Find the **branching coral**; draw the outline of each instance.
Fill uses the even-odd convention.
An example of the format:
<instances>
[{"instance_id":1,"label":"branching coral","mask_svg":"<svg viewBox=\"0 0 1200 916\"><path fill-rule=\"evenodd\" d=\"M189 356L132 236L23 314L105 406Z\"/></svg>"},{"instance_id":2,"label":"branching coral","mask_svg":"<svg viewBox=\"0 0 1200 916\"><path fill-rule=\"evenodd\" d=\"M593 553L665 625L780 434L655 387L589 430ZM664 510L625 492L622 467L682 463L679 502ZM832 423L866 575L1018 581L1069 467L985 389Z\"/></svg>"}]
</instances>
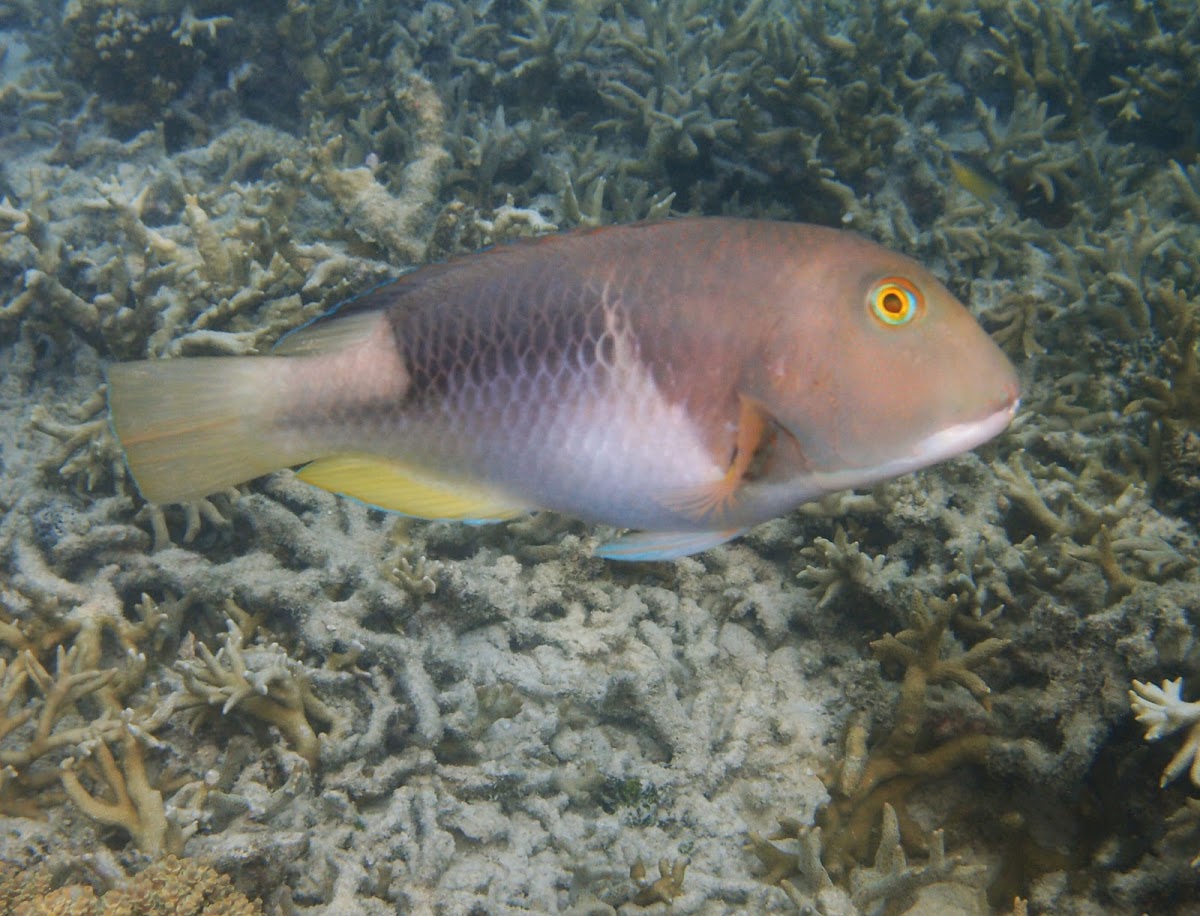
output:
<instances>
[{"instance_id":1,"label":"branching coral","mask_svg":"<svg viewBox=\"0 0 1200 916\"><path fill-rule=\"evenodd\" d=\"M1200 434L1196 432L1200 417L1200 298L1166 281L1158 285L1148 294L1155 303L1156 314L1164 314L1165 340L1160 350L1161 368L1146 374L1140 382L1149 393L1128 403L1123 411L1127 415L1148 414L1151 418L1149 443L1146 453L1147 475L1152 483L1163 482L1182 499L1185 509L1192 510L1200 499Z\"/></svg>"},{"instance_id":2,"label":"branching coral","mask_svg":"<svg viewBox=\"0 0 1200 916\"><path fill-rule=\"evenodd\" d=\"M637 890L631 901L635 905L644 907L657 903L669 904L683 893L683 883L687 865L686 860L678 859L673 861L663 858L658 863L659 878L655 879L648 878L646 866L639 860L630 867L630 877Z\"/></svg>"},{"instance_id":3,"label":"branching coral","mask_svg":"<svg viewBox=\"0 0 1200 916\"><path fill-rule=\"evenodd\" d=\"M866 909L878 901L894 901L910 899L919 888L947 880L976 889L976 897L980 897L978 890L986 875L986 867L982 865L966 866L958 857L946 857L943 830L933 831L930 837L928 861L922 866L910 866L903 848L898 817L891 805L884 804L878 849L872 867L855 869L851 874L851 894L853 902L862 909Z\"/></svg>"},{"instance_id":4,"label":"branching coral","mask_svg":"<svg viewBox=\"0 0 1200 916\"><path fill-rule=\"evenodd\" d=\"M1172 680L1163 680L1160 686L1134 679L1128 692L1130 706L1137 720L1145 729L1145 741L1154 742L1184 731L1184 743L1164 768L1159 785L1165 786L1186 771L1193 786L1200 787L1200 701L1188 702L1183 699L1184 682L1182 677ZM1182 807L1167 819L1168 831L1163 839L1178 846L1188 842L1193 850L1200 821L1200 799L1188 798ZM1192 868L1200 868L1200 855L1194 855L1189 863Z\"/></svg>"},{"instance_id":5,"label":"branching coral","mask_svg":"<svg viewBox=\"0 0 1200 916\"><path fill-rule=\"evenodd\" d=\"M821 595L816 608L821 608L848 592L855 591L868 594L877 594L887 590L889 584L904 574L904 565L898 562L889 563L884 555L870 556L861 550L857 541L851 541L844 526L837 525L833 541L823 538L815 538L810 546L802 548L800 554L813 563L799 573L798 577Z\"/></svg>"},{"instance_id":6,"label":"branching coral","mask_svg":"<svg viewBox=\"0 0 1200 916\"><path fill-rule=\"evenodd\" d=\"M167 778L151 776L145 748L162 748L153 737L187 703L179 692L163 698L138 698L133 709L126 706L132 696L145 689L147 661L144 651L156 645L164 622L179 627L181 602L156 602L144 594L127 617L108 580L113 570L100 577L90 598L63 611L56 609L50 596L57 590L70 597L66 583L46 582L33 563L26 563L15 584L33 595L44 619L13 616L0 627L0 641L16 653L11 659L0 658L0 762L4 767L0 787L0 803L7 812L31 814L62 799L50 789L59 782L67 798L90 819L128 834L139 849L153 857L181 851L200 811L171 813L164 798L180 786ZM55 656L50 671L38 658L46 653ZM123 664L111 664L115 648Z\"/></svg>"},{"instance_id":7,"label":"branching coral","mask_svg":"<svg viewBox=\"0 0 1200 916\"><path fill-rule=\"evenodd\" d=\"M77 408L70 411L68 420L59 420L43 407L35 408L31 416L31 424L34 429L59 440L61 444L43 466L46 472L60 475L85 492L94 492L102 486L109 487L127 478L124 457L109 427L105 392L103 388Z\"/></svg>"},{"instance_id":8,"label":"branching coral","mask_svg":"<svg viewBox=\"0 0 1200 916\"><path fill-rule=\"evenodd\" d=\"M1194 424L1200 421L1200 302L1168 283L1155 288L1153 294L1169 319L1167 323L1168 332L1161 354L1169 379L1149 375L1143 379L1143 384L1150 389L1150 396L1132 401L1125 408L1126 413L1145 411L1157 416Z\"/></svg>"},{"instance_id":9,"label":"branching coral","mask_svg":"<svg viewBox=\"0 0 1200 916\"><path fill-rule=\"evenodd\" d=\"M1075 246L1075 250L1098 273L1098 278L1089 289L1088 310L1103 318L1127 338L1133 339L1149 331L1158 319L1152 308L1153 297L1148 294L1159 285L1150 280L1151 275L1162 272L1155 267L1171 255L1172 242L1180 232L1180 227L1172 221L1156 222L1144 199L1122 213L1123 231L1107 233L1098 244Z\"/></svg>"},{"instance_id":10,"label":"branching coral","mask_svg":"<svg viewBox=\"0 0 1200 916\"><path fill-rule=\"evenodd\" d=\"M331 141L315 151L316 170L314 177L365 241L377 244L401 263L419 263L424 260L423 222L432 222L431 207L436 198L449 157L444 148L445 117L441 99L427 80L414 72L396 95L417 123L415 155L404 169L403 184L396 196L379 183L369 167L339 168L334 162L341 145L341 140Z\"/></svg>"},{"instance_id":11,"label":"branching coral","mask_svg":"<svg viewBox=\"0 0 1200 916\"><path fill-rule=\"evenodd\" d=\"M966 866L958 857L946 857L943 830L931 833L927 863L920 865L910 864L903 848L898 817L893 807L885 803L882 807L878 844L872 865L856 865L849 874L849 894L837 887L822 861L822 832L820 828L806 827L791 819L780 819L780 832L767 839L751 832L748 848L769 868L762 880L781 886L790 899L805 912L817 912L827 916L874 911L873 907L884 900L892 907L910 904L919 888L946 881L974 890L977 899L987 871L981 866Z\"/></svg>"},{"instance_id":12,"label":"branching coral","mask_svg":"<svg viewBox=\"0 0 1200 916\"><path fill-rule=\"evenodd\" d=\"M24 693L27 680L35 684L42 695L40 705L30 704L15 715L7 715L1 730L6 737L30 721L34 727L29 740L19 747L0 752L0 762L9 766L26 766L57 748L75 745L97 734L92 726L58 730L59 723L69 715L77 702L106 688L118 676L115 670L101 671L80 666L81 654L77 646L67 651L60 646L57 653L56 673L52 676L27 649L15 662L4 664L3 677L5 708L11 710L11 704Z\"/></svg>"},{"instance_id":13,"label":"branching coral","mask_svg":"<svg viewBox=\"0 0 1200 916\"><path fill-rule=\"evenodd\" d=\"M142 744L161 723L123 711L123 698L140 686L145 673L145 656L136 651L162 620L152 602L144 604L141 622L109 617L103 599L90 606L79 605L47 632L28 632L15 622L6 625L6 642L23 646L13 660L0 659L0 763L6 767L6 778L0 788L0 802L10 811L28 814L55 800L47 791L55 775L47 764L67 753L57 775L67 796L89 818L127 832L141 850L155 856L182 849L182 833L167 819L162 795L148 780ZM114 632L127 647L126 664L120 667L103 667L102 644L105 631ZM55 646L53 674L38 660L39 641ZM110 742L120 739L120 759L110 749Z\"/></svg>"},{"instance_id":14,"label":"branching coral","mask_svg":"<svg viewBox=\"0 0 1200 916\"><path fill-rule=\"evenodd\" d=\"M29 650L24 650L14 661L0 660L0 765L4 766L5 778L0 784L0 808L11 814L31 815L39 809L42 791L53 777L40 763L56 752L77 746L82 742L102 739L119 728L119 722L104 717L82 724L72 715L77 703L107 688L117 675L117 671L76 670L80 654L78 648L67 651L59 646L55 676L46 671Z\"/></svg>"},{"instance_id":15,"label":"branching coral","mask_svg":"<svg viewBox=\"0 0 1200 916\"><path fill-rule=\"evenodd\" d=\"M155 856L182 853L184 836L179 827L168 819L161 791L151 784L147 773L143 745L147 735L128 720L122 727L120 762L104 739L98 739L94 745L84 745L87 755L80 759L68 758L61 771L62 785L71 801L86 815L101 824L118 828L128 833L140 850ZM91 779L99 788L89 792L79 774L86 769L92 769Z\"/></svg>"},{"instance_id":16,"label":"branching coral","mask_svg":"<svg viewBox=\"0 0 1200 916\"><path fill-rule=\"evenodd\" d=\"M437 580L443 565L436 561L432 561L399 544L399 549L382 564L382 572L385 577L415 598L421 599L437 592Z\"/></svg>"},{"instance_id":17,"label":"branching coral","mask_svg":"<svg viewBox=\"0 0 1200 916\"><path fill-rule=\"evenodd\" d=\"M933 741L926 728L929 714L928 687L948 681L965 687L987 710L991 688L974 671L1008 647L1008 640L990 636L967 650L943 658L944 640L958 601L918 597L914 599L909 628L871 644L874 652L885 662L898 662L905 668L891 732L873 747L869 747L865 723L853 722L847 740L847 756L836 784L836 796L818 818L824 830L826 863L837 874L865 855L867 839L883 805L890 804L903 814L903 801L916 785L941 776L965 764L983 764L998 739L969 731ZM905 818L901 824L915 841L921 833Z\"/></svg>"},{"instance_id":18,"label":"branching coral","mask_svg":"<svg viewBox=\"0 0 1200 916\"><path fill-rule=\"evenodd\" d=\"M1169 177L1178 192L1180 200L1195 219L1200 219L1200 165L1192 164L1185 169L1178 161L1172 160L1169 164Z\"/></svg>"},{"instance_id":19,"label":"branching coral","mask_svg":"<svg viewBox=\"0 0 1200 916\"><path fill-rule=\"evenodd\" d=\"M340 718L313 693L303 665L293 660L276 643L263 648L245 648L241 628L231 619L222 646L214 655L204 643L195 643L195 656L182 658L176 665L189 696L180 703L182 707L202 705L219 707L223 715L238 710L279 729L290 745L315 768L319 758L320 740L309 718L329 724L340 724Z\"/></svg>"},{"instance_id":20,"label":"branching coral","mask_svg":"<svg viewBox=\"0 0 1200 916\"><path fill-rule=\"evenodd\" d=\"M1138 722L1145 727L1145 740L1156 741L1187 728L1183 745L1165 768L1160 783L1164 786L1186 771L1195 786L1200 787L1200 702L1183 701L1183 678L1164 680L1161 687L1134 679L1128 693L1131 707Z\"/></svg>"},{"instance_id":21,"label":"branching coral","mask_svg":"<svg viewBox=\"0 0 1200 916\"><path fill-rule=\"evenodd\" d=\"M1107 586L1104 603L1111 604L1123 598L1142 582L1159 582L1184 573L1196 564L1162 535L1145 533L1132 510L1144 497L1144 486L1122 476L1113 475L1093 457L1078 474L1058 464L1032 464L1027 453L1020 449L1012 453L1006 462L994 462L992 466L1003 487L1001 506L1006 510L1020 508L1020 517L1014 519L1020 527L1033 530L1031 550L1045 550L1043 542L1056 546L1062 560L1095 563Z\"/></svg>"},{"instance_id":22,"label":"branching coral","mask_svg":"<svg viewBox=\"0 0 1200 916\"><path fill-rule=\"evenodd\" d=\"M923 703L925 690L928 685L949 681L964 687L988 710L990 688L974 670L1007 648L1009 640L992 637L980 641L964 652L945 659L941 657L943 640L957 604L957 598L947 600L918 598L912 608L910 626L897 634L888 634L871 645L871 649L881 660L899 662L905 671L901 692L899 723L909 722L917 706Z\"/></svg>"},{"instance_id":23,"label":"branching coral","mask_svg":"<svg viewBox=\"0 0 1200 916\"><path fill-rule=\"evenodd\" d=\"M796 4L780 0L593 3L425 3L392 15L382 4L294 3L229 19L215 2L77 0L6 5L0 113L0 338L10 425L0 483L0 763L3 810L39 814L62 802L59 765L70 754L81 808L152 846L158 834L133 801L154 792L193 850L218 850L245 875L286 873L299 906L472 910L508 899L540 911L582 904L589 881L568 863L599 858L611 896L664 908L682 888L682 862L624 881L624 864L672 846L694 863L675 908L778 909L782 895L737 867L735 820L783 802L811 819L822 790L808 770L848 701L855 706L827 813L823 866L818 831L785 826L773 847L793 901L831 913L925 905L899 875L935 881L953 859L917 819L981 769L1069 796L1110 737L1131 656L1147 671L1190 660L1196 549L1178 493L1195 477L1194 336L1177 318L1195 307L1197 185L1191 112L1197 18L1184 0L1128 5L938 2ZM970 456L899 487L810 506L732 546L655 571L612 570L587 555L588 536L556 519L484 532L418 525L401 548L369 511L293 485L287 474L184 507L140 506L100 417L102 365L113 359L264 351L285 331L413 262L524 234L666 214L669 209L845 223L928 264L1022 360L1024 415L989 458ZM952 612L932 602L873 651L901 688L890 714L859 650L864 623L894 611L909 589L961 596ZM628 787L659 786L650 824L629 806L596 822L597 793L563 791L570 774L593 765ZM999 185L980 202L951 181L948 154L973 154ZM1021 641L992 722L984 664L1006 637ZM98 873L133 860L96 839L82 816L41 825L92 844ZM215 710L283 737L258 754L254 740L212 741ZM1176 624L1142 639L1140 611L1170 599ZM352 695L362 726L343 731L311 697L338 708ZM252 611L221 639L219 608L232 598ZM1038 759L1064 763L1051 779L1021 748L1061 740ZM35 20L48 28L23 62L22 31ZM984 778L974 812L1005 803ZM157 125L127 140L110 134L115 123ZM813 516L851 511L837 534ZM1073 888L1105 879L1071 872ZM147 78L117 87L115 71ZM37 74L39 52L60 64Z\"/></svg>"}]
</instances>

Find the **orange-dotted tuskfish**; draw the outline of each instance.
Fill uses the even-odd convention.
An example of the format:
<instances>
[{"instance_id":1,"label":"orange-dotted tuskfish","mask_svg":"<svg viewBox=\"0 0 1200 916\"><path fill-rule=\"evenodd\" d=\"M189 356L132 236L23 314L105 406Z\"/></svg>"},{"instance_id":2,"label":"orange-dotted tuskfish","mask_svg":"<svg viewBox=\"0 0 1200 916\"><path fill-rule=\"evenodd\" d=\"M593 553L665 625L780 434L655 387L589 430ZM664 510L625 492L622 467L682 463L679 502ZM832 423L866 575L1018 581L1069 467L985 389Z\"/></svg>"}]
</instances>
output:
<instances>
[{"instance_id":1,"label":"orange-dotted tuskfish","mask_svg":"<svg viewBox=\"0 0 1200 916\"><path fill-rule=\"evenodd\" d=\"M286 337L270 355L162 360L115 365L109 372L110 415L144 498L157 502L186 501L284 467L303 464L300 479L379 507L430 519L498 520L545 508L636 531L599 548L605 558L666 560L703 550L822 494L875 482L933 464L981 444L1006 429L1018 406L1018 381L1010 363L950 291L914 261L847 232L808 225L702 217L585 231L506 246L422 269L367 294L334 316Z\"/></svg>"}]
</instances>

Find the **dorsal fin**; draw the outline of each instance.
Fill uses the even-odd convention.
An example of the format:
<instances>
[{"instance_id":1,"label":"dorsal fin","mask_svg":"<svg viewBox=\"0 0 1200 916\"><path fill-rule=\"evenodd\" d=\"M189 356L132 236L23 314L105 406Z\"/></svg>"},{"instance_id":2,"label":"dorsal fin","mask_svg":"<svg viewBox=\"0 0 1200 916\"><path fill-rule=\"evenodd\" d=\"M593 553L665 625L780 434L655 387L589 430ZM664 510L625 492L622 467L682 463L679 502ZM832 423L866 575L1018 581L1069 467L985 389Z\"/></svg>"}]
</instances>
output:
<instances>
[{"instance_id":1,"label":"dorsal fin","mask_svg":"<svg viewBox=\"0 0 1200 916\"><path fill-rule=\"evenodd\" d=\"M283 336L270 351L272 356L310 356L337 351L367 338L377 327L383 316L376 310L319 318Z\"/></svg>"}]
</instances>

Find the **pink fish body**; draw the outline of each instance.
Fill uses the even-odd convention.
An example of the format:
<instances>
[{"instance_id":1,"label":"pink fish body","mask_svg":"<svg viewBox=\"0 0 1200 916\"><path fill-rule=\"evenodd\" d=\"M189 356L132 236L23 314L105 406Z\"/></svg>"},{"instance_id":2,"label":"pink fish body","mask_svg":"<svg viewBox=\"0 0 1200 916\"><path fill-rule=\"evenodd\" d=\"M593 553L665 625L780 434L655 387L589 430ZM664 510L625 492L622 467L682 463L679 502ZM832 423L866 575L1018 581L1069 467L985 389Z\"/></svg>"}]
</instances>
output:
<instances>
[{"instance_id":1,"label":"pink fish body","mask_svg":"<svg viewBox=\"0 0 1200 916\"><path fill-rule=\"evenodd\" d=\"M280 468L304 463L300 478L388 509L426 518L496 520L550 508L594 522L639 530L600 548L601 555L627 559L666 559L702 550L827 492L870 484L944 460L993 438L1008 425L1019 403L1014 368L954 296L915 262L850 233L808 225L717 218L680 220L572 233L506 246L420 270L367 295L331 318L291 335L269 356L199 358L120 364L109 374L111 417L143 496L155 502L186 501Z\"/></svg>"}]
</instances>

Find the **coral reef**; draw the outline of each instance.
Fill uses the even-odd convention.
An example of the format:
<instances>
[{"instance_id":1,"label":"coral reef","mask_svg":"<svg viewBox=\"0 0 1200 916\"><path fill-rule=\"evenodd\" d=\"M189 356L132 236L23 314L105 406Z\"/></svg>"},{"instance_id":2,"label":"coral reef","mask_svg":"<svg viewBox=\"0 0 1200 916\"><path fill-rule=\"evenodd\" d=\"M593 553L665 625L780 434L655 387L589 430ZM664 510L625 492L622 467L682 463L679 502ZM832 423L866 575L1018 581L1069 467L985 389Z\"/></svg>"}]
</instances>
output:
<instances>
[{"instance_id":1,"label":"coral reef","mask_svg":"<svg viewBox=\"0 0 1200 916\"><path fill-rule=\"evenodd\" d=\"M1195 766L1195 716L1182 688L1200 676L1200 444L1198 436L1200 14L1193 3L949 2L830 3L566 0L392 4L315 0L235 6L222 0L72 0L68 4L0 3L0 829L0 900L92 913L185 880L213 892L189 911L336 913L451 912L1164 912L1200 892L1200 809L1178 777ZM531 234L684 212L778 217L847 226L921 259L970 305L1021 368L1023 409L1011 431L978 453L868 493L834 495L694 559L614 569L590 555L606 534L550 515L483 528L402 521L300 485L288 471L184 506L147 506L133 488L106 422L103 368L114 360L266 351L286 332L424 261Z\"/></svg>"},{"instance_id":2,"label":"coral reef","mask_svg":"<svg viewBox=\"0 0 1200 916\"><path fill-rule=\"evenodd\" d=\"M11 916L155 916L162 913L177 916L260 916L263 912L261 904L248 898L233 887L228 877L197 861L168 857L146 868L123 885L105 890L99 896L90 884L61 884L44 870L21 871L6 863L0 863L0 906Z\"/></svg>"},{"instance_id":3,"label":"coral reef","mask_svg":"<svg viewBox=\"0 0 1200 916\"><path fill-rule=\"evenodd\" d=\"M1180 775L1186 770L1192 783L1200 788L1200 703L1186 702L1182 699L1183 683L1182 678L1164 682L1160 688L1134 679L1129 695L1131 707L1138 721L1146 727L1146 741L1155 741L1187 727L1188 731L1181 748L1163 772L1161 784L1165 785Z\"/></svg>"},{"instance_id":4,"label":"coral reef","mask_svg":"<svg viewBox=\"0 0 1200 916\"><path fill-rule=\"evenodd\" d=\"M875 911L881 903L911 913L941 911L965 914L990 912L981 890L986 877L984 866L971 866L945 854L943 831L934 831L930 838L928 862L910 866L902 846L899 820L894 809L886 802L882 807L877 849L870 865L857 865L850 874L848 891L837 887L823 862L824 852L821 827L803 827L790 818L780 818L780 831L768 839L751 832L749 848L769 868L763 880L781 886L789 898L804 912L817 912L824 916ZM924 892L929 888L939 888L942 899L936 899ZM793 852L780 846L780 840L797 849Z\"/></svg>"},{"instance_id":5,"label":"coral reef","mask_svg":"<svg viewBox=\"0 0 1200 916\"><path fill-rule=\"evenodd\" d=\"M193 652L183 648L175 668L182 675L185 694L174 706L174 710L185 709L193 703L220 707L223 716L236 708L278 729L289 745L312 766L317 766L321 741L313 728L312 719L334 724L338 717L312 691L310 681L301 664L289 658L283 648L276 644L249 652L245 651L243 634L235 622L231 619L222 646L215 655L202 643L197 644Z\"/></svg>"}]
</instances>

